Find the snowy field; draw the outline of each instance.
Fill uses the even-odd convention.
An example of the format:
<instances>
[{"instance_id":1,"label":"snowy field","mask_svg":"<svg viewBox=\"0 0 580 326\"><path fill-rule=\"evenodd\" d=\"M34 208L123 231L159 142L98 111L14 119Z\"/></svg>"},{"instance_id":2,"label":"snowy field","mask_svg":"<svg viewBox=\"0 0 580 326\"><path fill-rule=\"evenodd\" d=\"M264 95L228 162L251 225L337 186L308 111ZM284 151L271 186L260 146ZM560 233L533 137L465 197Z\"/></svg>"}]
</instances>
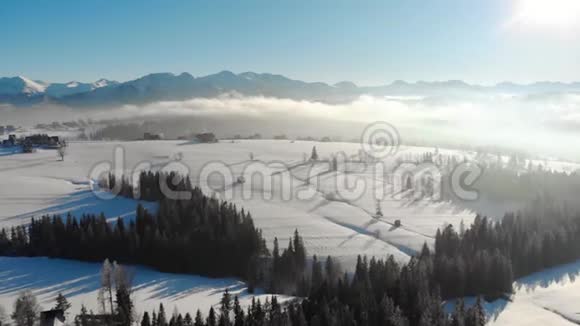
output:
<instances>
[{"instance_id":1,"label":"snowy field","mask_svg":"<svg viewBox=\"0 0 580 326\"><path fill-rule=\"evenodd\" d=\"M577 305L580 300L580 261L574 263L563 265L533 274L518 280L514 284L515 293L508 300L500 299L493 302L485 302L484 305L488 315L488 324L494 326L522 326L535 325L568 326L580 324L580 310ZM474 304L476 298L465 298L466 306ZM450 302L446 304L447 311L453 311L454 302Z\"/></svg>"},{"instance_id":2,"label":"snowy field","mask_svg":"<svg viewBox=\"0 0 580 326\"><path fill-rule=\"evenodd\" d=\"M193 144L176 141L132 142L86 142L70 143L64 163L58 160L53 150L40 150L31 154L14 154L0 156L0 177L4 181L0 187L0 223L4 226L28 223L31 216L46 214L64 214L70 211L74 214L104 212L107 218L130 217L134 212L136 201L120 198L108 201L99 199L89 191L89 171L100 162L113 161L114 148L121 145L124 150L124 169L128 174L138 163L147 162L154 168L162 168L179 156L188 169L194 183L198 182L200 172L208 162L220 162L230 170L234 179L242 175L249 181L254 173L271 178L265 182L247 182L243 185L230 181L209 183L213 192L250 211L258 227L262 228L269 246L276 236L283 245L296 228L303 236L309 254L337 256L345 265L351 265L359 254L382 256L393 254L401 261L408 259L408 254L418 250L425 242L431 243L436 229L447 223L459 224L463 220L468 226L474 216L473 212L442 202L397 200L388 197L381 202L382 218L374 218L376 203L373 196L373 187L381 187L371 178L378 178L354 166L347 167L350 171L329 173L327 163L304 163L303 158L315 145L322 160L340 151L350 155L358 153L360 145L351 143L326 143L259 140L261 141L225 141L215 144ZM346 178L360 178L368 188L356 199L347 201L332 197L336 186ZM425 148L400 148L398 155L419 155L433 149ZM402 227L394 227L394 220L401 220ZM155 204L145 203L148 209L155 210ZM250 161L250 153L254 154L254 161ZM455 155L462 155L458 152L449 151Z\"/></svg>"},{"instance_id":3,"label":"snowy field","mask_svg":"<svg viewBox=\"0 0 580 326\"><path fill-rule=\"evenodd\" d=\"M179 162L186 165L194 185L200 181L199 175L212 162L228 169L232 179L211 178L205 192L228 199L251 213L257 227L261 228L270 247L275 236L283 248L296 228L302 236L309 255L337 257L345 269L351 269L358 255L385 257L392 254L403 263L425 243L432 244L436 229L450 223L457 227L462 221L468 226L476 215L473 211L445 202L410 199L395 191L381 176L377 177L360 165L350 164L336 171L329 171L327 162L311 163L303 161L315 145L322 160L341 151L350 157L359 151L361 145L353 143L327 143L300 141L238 140L209 144L194 144L181 141L70 142L64 162L58 160L55 150L41 150L27 155L6 150L0 152L0 227L29 223L30 217L46 214L62 214L103 213L110 219L133 217L137 201L123 198L101 200L91 192L89 173L99 163L113 161L114 148L121 146L124 150L124 170L129 174L137 164L145 162L155 169ZM9 306L18 290L32 287L47 304L59 289L71 294L76 310L83 303L97 311L95 295L98 265L39 258L0 258L0 305ZM139 267L136 271L137 298L148 310L158 305L158 300L167 300L168 306L176 305L184 312L217 302L224 288L229 287L238 292L243 291L244 284L235 280L214 280L193 276L163 274ZM385 159L386 166L394 166L397 160L435 152L431 147L401 147L396 154ZM337 186L362 179L365 189L359 197L346 199L336 196ZM372 191L382 187L388 194L380 203L382 216L376 216L376 203ZM440 154L471 158L475 153L437 149ZM574 165L556 162L563 169L576 169ZM143 203L148 210L156 211L156 203ZM234 182L241 175L247 182ZM258 182L264 176L267 182ZM399 219L400 227L394 224Z\"/></svg>"},{"instance_id":4,"label":"snowy field","mask_svg":"<svg viewBox=\"0 0 580 326\"><path fill-rule=\"evenodd\" d=\"M17 257L18 258L0 257L0 303L7 311L11 311L14 299L22 289L30 289L37 297L42 308L49 309L54 306L54 300L59 292L63 293L72 304L70 311L73 315L79 313L82 305L98 314L98 306L97 299L100 286L100 272L101 264L58 259ZM206 314L210 307L217 304L226 288L234 295L238 295L241 305L248 305L254 295L248 294L247 289L244 283L235 279L215 279L191 275L185 275L161 273L145 267L139 267L133 268L129 266L129 271L134 274L133 284L134 288L133 297L135 301L140 303L136 307L138 312L158 310L159 304L163 303L167 314L171 315L174 309L183 313L187 312L194 313L197 308ZM255 297L263 301L270 296L256 293ZM288 298L278 296L283 301Z\"/></svg>"}]
</instances>

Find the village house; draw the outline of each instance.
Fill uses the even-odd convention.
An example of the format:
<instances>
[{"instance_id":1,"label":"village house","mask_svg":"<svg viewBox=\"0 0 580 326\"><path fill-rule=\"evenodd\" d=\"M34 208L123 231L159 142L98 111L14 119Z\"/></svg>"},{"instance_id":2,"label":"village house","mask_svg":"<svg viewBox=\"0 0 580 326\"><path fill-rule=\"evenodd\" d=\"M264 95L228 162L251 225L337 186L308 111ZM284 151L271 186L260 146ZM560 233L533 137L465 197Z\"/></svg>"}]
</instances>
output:
<instances>
[{"instance_id":1,"label":"village house","mask_svg":"<svg viewBox=\"0 0 580 326\"><path fill-rule=\"evenodd\" d=\"M52 309L54 310L50 310L41 312L40 317L40 321L39 325L42 326L57 326L64 325L65 323L65 318L64 311L61 309Z\"/></svg>"},{"instance_id":2,"label":"village house","mask_svg":"<svg viewBox=\"0 0 580 326\"><path fill-rule=\"evenodd\" d=\"M144 135L143 139L146 140L160 140L164 138L163 135L164 134L158 134L146 132Z\"/></svg>"},{"instance_id":3,"label":"village house","mask_svg":"<svg viewBox=\"0 0 580 326\"><path fill-rule=\"evenodd\" d=\"M106 325L111 326L120 325L120 323L116 320L114 316L110 314L94 314L82 314L75 316L75 325Z\"/></svg>"},{"instance_id":4,"label":"village house","mask_svg":"<svg viewBox=\"0 0 580 326\"><path fill-rule=\"evenodd\" d=\"M218 140L214 133L209 132L211 133L202 133L195 135L195 140L196 140L201 143L214 143L218 142Z\"/></svg>"},{"instance_id":5,"label":"village house","mask_svg":"<svg viewBox=\"0 0 580 326\"><path fill-rule=\"evenodd\" d=\"M60 142L60 138L57 136L50 136L46 134L35 134L37 135L26 136L24 139L23 144L29 143L30 145L35 146L58 146Z\"/></svg>"},{"instance_id":6,"label":"village house","mask_svg":"<svg viewBox=\"0 0 580 326\"><path fill-rule=\"evenodd\" d=\"M16 145L17 144L17 140L16 135L12 134L7 137L9 138L2 141L2 145L5 147L11 147Z\"/></svg>"}]
</instances>

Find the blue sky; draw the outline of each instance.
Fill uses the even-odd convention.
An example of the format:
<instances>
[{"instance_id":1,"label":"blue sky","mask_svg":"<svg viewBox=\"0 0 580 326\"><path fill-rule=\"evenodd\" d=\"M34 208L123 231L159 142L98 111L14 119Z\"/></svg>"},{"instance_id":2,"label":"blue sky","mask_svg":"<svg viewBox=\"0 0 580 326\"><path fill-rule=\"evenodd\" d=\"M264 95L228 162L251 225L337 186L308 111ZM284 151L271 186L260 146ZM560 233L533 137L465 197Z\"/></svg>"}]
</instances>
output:
<instances>
[{"instance_id":1,"label":"blue sky","mask_svg":"<svg viewBox=\"0 0 580 326\"><path fill-rule=\"evenodd\" d=\"M224 70L280 73L296 79L331 82L349 80L366 85L383 84L399 79L411 81L461 79L471 82L490 83L508 80L522 82L545 80L580 81L580 32L574 16L568 17L571 23L561 26L555 23L564 15L580 7L565 8L567 2L580 0L372 0L362 1L322 0L248 1L236 0L178 1L60 0L56 1L2 0L0 7L0 76L24 75L34 79L57 81L90 81L105 77L122 81L135 78L151 72L189 72L196 76L208 74ZM519 4L526 1L542 1L555 4L538 8ZM526 13L525 18L512 23L520 10Z\"/></svg>"}]
</instances>

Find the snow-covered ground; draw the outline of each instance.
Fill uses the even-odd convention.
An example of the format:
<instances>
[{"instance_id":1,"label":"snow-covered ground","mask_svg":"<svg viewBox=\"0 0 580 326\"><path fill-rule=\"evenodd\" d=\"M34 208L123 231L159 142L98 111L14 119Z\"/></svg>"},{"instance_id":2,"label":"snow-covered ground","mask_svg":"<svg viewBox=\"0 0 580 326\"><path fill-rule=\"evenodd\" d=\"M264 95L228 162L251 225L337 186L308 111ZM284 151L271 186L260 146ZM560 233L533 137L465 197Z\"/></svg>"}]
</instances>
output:
<instances>
[{"instance_id":1,"label":"snow-covered ground","mask_svg":"<svg viewBox=\"0 0 580 326\"><path fill-rule=\"evenodd\" d=\"M447 202L407 199L395 190L382 177L369 172L369 168L352 162L337 172L329 172L327 162L312 164L304 161L315 145L321 159L326 159L337 153L344 153L348 156L357 154L361 146L355 143L325 143L304 141L266 140L227 140L214 144L194 144L182 141L84 142L70 142L65 161L59 161L54 150L40 150L31 154L14 153L6 149L0 152L0 225L5 226L27 223L32 215L63 213L70 211L75 214L104 212L108 218L129 217L134 213L135 201L121 198L107 201L98 198L89 191L89 174L92 168L103 162L114 162L113 151L119 146L124 149L124 170L128 173L140 163L147 162L154 168L161 168L181 157L180 163L185 164L194 183L199 182L200 171L205 170L208 164L217 162L229 170L234 180L243 175L248 182L241 184L220 179L210 185L215 193L250 211L258 227L262 228L270 246L274 237L278 237L282 245L296 228L303 236L309 253L322 256L331 255L339 257L345 265L350 265L359 254L385 256L392 253L403 262L426 242L430 244L437 229L446 224L471 223L475 213ZM397 160L405 160L426 153L433 153L435 149L426 147L409 147L401 146L396 154L385 159L386 167L393 167ZM363 181L363 190L359 196L345 199L336 195L338 186ZM388 195L380 202L383 217L377 218L374 191L382 187ZM461 159L474 157L475 153L454 150L436 149L442 155L453 155ZM549 162L548 167L574 169L573 163ZM272 178L264 183L251 178L256 174ZM155 210L155 204L145 203L148 209ZM401 220L401 227L393 226L396 220ZM250 161L250 152L255 160Z\"/></svg>"},{"instance_id":2,"label":"snow-covered ground","mask_svg":"<svg viewBox=\"0 0 580 326\"><path fill-rule=\"evenodd\" d=\"M136 201L120 198L108 201L99 199L89 191L89 173L94 166L105 161L112 162L114 149L120 145L124 150L124 169L128 174L138 163L147 162L154 168L161 168L178 157L187 167L194 183L198 182L198 176L209 162L220 162L230 170L234 179L242 175L249 181L254 172L267 177L279 175L276 183L247 182L242 185L229 181L211 184L213 191L251 212L257 226L262 228L270 246L276 236L283 245L296 228L303 236L309 254L336 256L347 266L356 260L356 255L384 256L391 254L405 262L409 253L419 250L424 242L431 243L436 229L447 223L459 224L462 219L468 225L474 216L473 212L456 207L448 203L425 201L403 201L389 197L381 202L382 218L374 218L376 205L372 190L377 187L374 179L381 178L356 167L349 167L348 173L328 173L328 165L324 163L303 163L304 154L309 156L313 146L317 146L319 156L323 159L341 151L349 155L358 153L360 145L352 143L330 143L254 140L250 141L225 141L215 144L194 144L177 141L95 142L70 142L64 162L59 160L53 150L40 150L31 154L15 154L0 156L0 178L4 181L0 187L0 223L4 226L27 223L32 215L63 213L70 211L75 214L104 212L108 218L132 216ZM346 201L331 196L344 177L365 181L366 188L358 198ZM397 157L420 154L432 149L407 147L400 149ZM394 227L394 220L401 220L402 227ZM155 204L148 204L147 209L155 210ZM250 161L250 153L254 154L254 161ZM393 164L395 156L387 159Z\"/></svg>"},{"instance_id":3,"label":"snow-covered ground","mask_svg":"<svg viewBox=\"0 0 580 326\"><path fill-rule=\"evenodd\" d=\"M11 311L14 299L22 289L30 289L37 297L42 308L49 309L55 305L54 299L60 291L73 303L70 311L73 315L79 313L82 305L95 312L99 313L99 307L97 299L100 286L100 272L101 264L58 259L18 257L14 258L0 257L0 303L7 311ZM133 284L134 288L133 297L135 301L140 303L136 306L138 312L158 310L159 304L163 303L167 313L171 314L176 307L182 313L188 312L193 313L199 308L203 313L207 313L210 307L218 303L223 293L227 289L234 295L238 295L241 304L246 306L254 295L248 293L246 285L241 281L234 279L216 279L192 275L185 275L161 273L145 267L134 267L128 266L128 270L134 275ZM257 293L255 296L263 301L269 295ZM288 298L278 296L282 301Z\"/></svg>"},{"instance_id":4,"label":"snow-covered ground","mask_svg":"<svg viewBox=\"0 0 580 326\"><path fill-rule=\"evenodd\" d=\"M140 163L146 162L156 169L178 162L186 165L194 184L200 182L200 171L206 171L209 163L228 169L232 179L211 178L206 191L229 200L251 213L257 227L261 228L270 247L275 236L283 247L296 228L302 234L309 255L336 256L347 270L351 268L358 255L386 257L391 254L403 263L425 243L431 244L436 230L446 224L470 224L476 213L447 202L411 199L395 191L381 175L373 175L362 165L350 164L343 170L329 172L327 162L303 162L315 145L322 160L342 151L349 156L359 152L360 143L326 143L302 141L237 140L208 144L194 144L182 141L70 142L65 160L60 162L54 150L42 150L29 154L15 153L9 150L0 150L0 227L28 223L31 216L72 213L76 215L103 212L109 219L133 217L137 201L121 198L102 200L90 191L90 171L100 163L113 161L115 148L122 147L124 151L124 170L128 173ZM9 305L18 290L29 287L35 289L46 303L61 287L71 293L76 310L82 301L96 309L95 300L97 265L39 258L0 258L0 304ZM244 285L234 280L214 280L193 276L163 274L139 267L136 274L138 286L137 297L148 310L158 305L158 299L174 299L172 304L184 305L184 311L217 302L223 288L232 286L240 292ZM427 147L400 147L397 154L385 159L386 166L394 166L398 158L403 160L435 150ZM363 181L364 188L360 195L352 198L337 196L338 188L356 181ZM383 216L376 216L377 203L373 194L378 187L384 189L388 195L379 203ZM472 158L476 153L438 149L441 154ZM144 203L149 210L156 210L155 203ZM564 163L556 162L560 168L574 169ZM240 175L246 179L243 183L234 182ZM259 177L265 177L267 182L260 182ZM398 219L402 226L394 226Z\"/></svg>"},{"instance_id":5,"label":"snow-covered ground","mask_svg":"<svg viewBox=\"0 0 580 326\"><path fill-rule=\"evenodd\" d=\"M515 285L516 291L513 301L508 303L502 313L497 319L496 325L530 325L524 321L516 322L517 318L522 319L520 312L527 308L540 316L545 316L547 322L541 324L548 325L567 325L580 324L580 309L577 304L580 300L580 282L578 278L580 275L580 261L552 268L547 270L530 275L517 281Z\"/></svg>"},{"instance_id":6,"label":"snow-covered ground","mask_svg":"<svg viewBox=\"0 0 580 326\"><path fill-rule=\"evenodd\" d=\"M517 280L514 284L515 293L508 300L500 299L493 302L485 302L484 305L488 315L488 324L495 326L523 326L536 325L567 326L580 324L580 309L578 305L580 298L580 280L577 279L580 274L580 261L560 266L542 271ZM475 298L466 298L465 302L468 307L474 304ZM445 308L452 312L455 302L448 302Z\"/></svg>"}]
</instances>

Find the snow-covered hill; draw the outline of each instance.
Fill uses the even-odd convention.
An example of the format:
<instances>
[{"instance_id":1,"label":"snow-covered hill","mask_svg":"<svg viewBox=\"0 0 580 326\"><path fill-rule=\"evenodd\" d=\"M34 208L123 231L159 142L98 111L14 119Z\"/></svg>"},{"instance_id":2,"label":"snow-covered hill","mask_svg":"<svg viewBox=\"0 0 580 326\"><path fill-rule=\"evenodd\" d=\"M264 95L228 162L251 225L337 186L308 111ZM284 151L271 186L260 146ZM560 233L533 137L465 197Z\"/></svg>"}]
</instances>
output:
<instances>
[{"instance_id":1,"label":"snow-covered hill","mask_svg":"<svg viewBox=\"0 0 580 326\"><path fill-rule=\"evenodd\" d=\"M109 218L132 218L137 201L121 198L102 200L89 191L89 173L97 164L113 161L113 152L118 146L124 149L124 170L128 172L139 163L148 162L155 170L177 162L186 164L194 185L200 181L200 173L211 163L218 163L232 174L232 180L210 179L205 191L210 195L221 196L250 212L257 227L261 228L270 248L275 236L284 245L296 228L303 237L309 255L337 257L344 269L351 269L358 255L385 257L392 254L399 262L404 262L425 243L431 244L437 229L449 223L458 226L462 221L468 226L474 217L474 212L447 202L416 200L392 194L380 202L383 216L375 216L376 204L372 192L373 188L386 186L387 194L390 189L385 180L370 173L361 164L353 163L343 170L329 171L325 159L338 152L353 154L358 152L360 145L352 143L323 143L306 141L266 140L221 141L214 144L196 144L182 141L70 142L64 162L59 161L54 151L44 149L28 155L7 150L0 151L0 226L27 224L30 217L45 214L64 214L69 211L76 215L103 212ZM8 307L20 288L31 288L38 292L45 306L60 289L72 297L75 309L80 309L80 302L94 306L98 265L39 258L0 258L0 303ZM190 311L195 307L217 303L221 290L227 286L242 292L244 285L235 280L211 280L194 276L160 274L145 268L137 268L137 299L146 309L153 309L161 299L170 306L178 305L181 311ZM357 180L363 180L368 188L357 198L346 200L336 196L337 186ZM417 147L401 147L396 155L385 159L386 166L392 165L397 159L432 152L433 148ZM314 145L323 161L313 163L303 161L304 153L310 153ZM439 148L438 153L471 158L474 153ZM545 305L570 316L573 306L553 305L546 298ZM505 318L509 318L509 309L525 309L529 304L517 306L518 300L505 307ZM256 175L266 176L266 182L250 181ZM571 167L556 161L554 167L567 169ZM156 203L144 203L149 210L156 210ZM48 274L31 272L36 270L54 271ZM239 177L244 177L245 183L234 182Z\"/></svg>"},{"instance_id":2,"label":"snow-covered hill","mask_svg":"<svg viewBox=\"0 0 580 326\"><path fill-rule=\"evenodd\" d=\"M403 202L386 198L382 203L383 218L374 219L375 207L372 189L366 190L361 198L347 202L333 199L331 194L340 175L323 174L305 183L310 167L302 164L303 155L316 145L322 158L341 151L352 154L359 150L360 145L348 143L327 143L256 140L210 144L194 144L177 141L95 142L71 142L64 162L58 161L55 151L43 150L30 154L10 154L0 156L0 178L5 181L0 188L0 224L5 226L26 223L32 215L72 212L77 214L102 210L110 218L132 216L136 202L120 198L104 202L88 192L89 174L91 168L100 162L112 160L115 146L122 146L125 151L125 169L129 170L141 162L150 162L154 168L161 168L178 156L182 157L180 163L187 165L194 183L198 182L200 172L208 162L222 162L229 167L235 177L242 176L249 180L255 171L265 176L275 175L281 168L271 164L253 164L249 159L249 153L253 153L257 162L286 162L290 168L289 173L281 173L282 178L274 185L248 182L242 185L215 183L215 189L231 188L231 196L225 198L250 211L257 226L262 228L269 246L276 236L283 244L296 228L303 236L309 254L337 256L346 267L352 266L358 254L384 257L392 253L401 261L406 261L411 253L420 249L424 242L431 243L437 228L446 223L470 223L475 213L443 202ZM422 153L429 148L401 148L400 156L411 152ZM329 168L322 162L312 167L323 171ZM373 185L370 175L359 174L362 179L369 178L369 188ZM402 220L402 227L393 227L395 220ZM300 199L299 193L310 194L307 199ZM218 195L228 195L218 190Z\"/></svg>"}]
</instances>

